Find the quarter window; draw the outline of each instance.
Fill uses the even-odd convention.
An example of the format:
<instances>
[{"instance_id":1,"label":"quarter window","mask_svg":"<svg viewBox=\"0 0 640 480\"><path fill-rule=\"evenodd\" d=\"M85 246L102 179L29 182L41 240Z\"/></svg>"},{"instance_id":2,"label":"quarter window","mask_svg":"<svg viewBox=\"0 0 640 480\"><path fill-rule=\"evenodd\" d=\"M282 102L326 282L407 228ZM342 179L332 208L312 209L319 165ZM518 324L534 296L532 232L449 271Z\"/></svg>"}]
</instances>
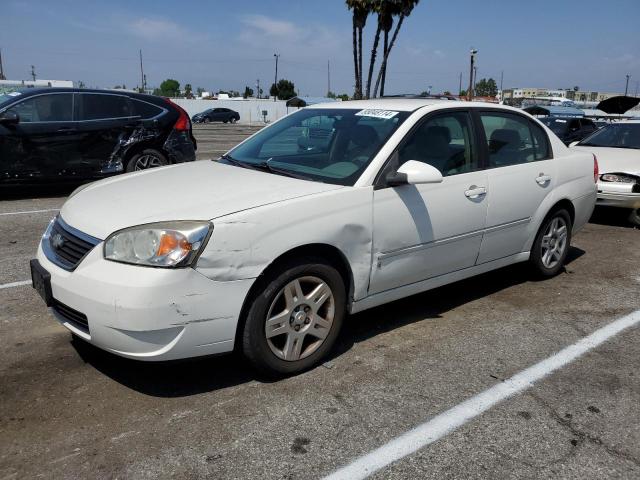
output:
<instances>
[{"instance_id":1,"label":"quarter window","mask_svg":"<svg viewBox=\"0 0 640 480\"><path fill-rule=\"evenodd\" d=\"M60 94L40 95L28 98L10 108L6 111L15 112L19 117L21 123L44 122L63 122L72 120L72 116L73 94Z\"/></svg>"},{"instance_id":2,"label":"quarter window","mask_svg":"<svg viewBox=\"0 0 640 480\"><path fill-rule=\"evenodd\" d=\"M439 170L443 176L447 176L474 171L480 169L477 156L473 150L473 138L469 114L465 112L459 112L439 115L427 120L408 136L399 152L400 165L410 160L414 160L430 164Z\"/></svg>"},{"instance_id":3,"label":"quarter window","mask_svg":"<svg viewBox=\"0 0 640 480\"><path fill-rule=\"evenodd\" d=\"M106 119L125 118L131 116L129 105L128 98L122 96L116 95L88 94L80 94L81 104L81 111L80 120L95 120Z\"/></svg>"},{"instance_id":4,"label":"quarter window","mask_svg":"<svg viewBox=\"0 0 640 480\"><path fill-rule=\"evenodd\" d=\"M547 138L543 130L528 119L516 115L506 114L481 113L480 116L486 139L489 156L489 168L500 167L531 162L550 158L550 150Z\"/></svg>"},{"instance_id":5,"label":"quarter window","mask_svg":"<svg viewBox=\"0 0 640 480\"><path fill-rule=\"evenodd\" d=\"M134 100L132 102L133 111L133 115L141 117L143 119L149 119L154 117L158 115L162 112L161 108L146 102Z\"/></svg>"}]
</instances>

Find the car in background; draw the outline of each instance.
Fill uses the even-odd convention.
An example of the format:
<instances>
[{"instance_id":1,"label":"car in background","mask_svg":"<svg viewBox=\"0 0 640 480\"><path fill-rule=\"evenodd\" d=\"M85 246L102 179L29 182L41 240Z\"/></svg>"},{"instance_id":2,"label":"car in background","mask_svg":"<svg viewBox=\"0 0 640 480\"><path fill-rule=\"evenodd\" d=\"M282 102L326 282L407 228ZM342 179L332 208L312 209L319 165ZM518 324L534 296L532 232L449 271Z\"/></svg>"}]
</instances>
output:
<instances>
[{"instance_id":1,"label":"car in background","mask_svg":"<svg viewBox=\"0 0 640 480\"><path fill-rule=\"evenodd\" d=\"M240 116L238 112L227 108L212 108L196 114L191 118L194 123L208 123L213 122L234 123L240 120Z\"/></svg>"},{"instance_id":2,"label":"car in background","mask_svg":"<svg viewBox=\"0 0 640 480\"><path fill-rule=\"evenodd\" d=\"M630 209L629 221L635 225L640 227L640 120L629 120L620 122L612 123L606 125L592 135L579 142L572 144L572 149L589 151L597 156L599 164L600 172L598 183L598 194L597 205Z\"/></svg>"},{"instance_id":3,"label":"car in background","mask_svg":"<svg viewBox=\"0 0 640 480\"><path fill-rule=\"evenodd\" d=\"M216 161L204 161L93 183L69 198L42 236L36 259L31 260L33 284L58 321L77 336L112 353L148 362L240 351L258 368L275 375L298 373L320 363L333 347L347 312L351 314L517 262L528 262L537 276L550 277L562 270L573 235L588 221L596 201L595 162L592 154L569 149L530 115L511 107L433 99L380 99L320 104L298 110L254 134ZM310 128L324 130L322 140L304 147Z\"/></svg>"},{"instance_id":4,"label":"car in background","mask_svg":"<svg viewBox=\"0 0 640 480\"><path fill-rule=\"evenodd\" d=\"M566 145L568 145L573 142L581 140L590 135L598 129L598 126L591 120L586 118L566 117L549 116L540 118L538 119L558 136Z\"/></svg>"},{"instance_id":5,"label":"car in background","mask_svg":"<svg viewBox=\"0 0 640 480\"><path fill-rule=\"evenodd\" d=\"M167 98L121 91L60 88L28 89L0 96L0 185L48 182L74 182L98 179L125 171L130 172L154 167L195 160L196 141L192 134L191 123L185 111Z\"/></svg>"}]
</instances>

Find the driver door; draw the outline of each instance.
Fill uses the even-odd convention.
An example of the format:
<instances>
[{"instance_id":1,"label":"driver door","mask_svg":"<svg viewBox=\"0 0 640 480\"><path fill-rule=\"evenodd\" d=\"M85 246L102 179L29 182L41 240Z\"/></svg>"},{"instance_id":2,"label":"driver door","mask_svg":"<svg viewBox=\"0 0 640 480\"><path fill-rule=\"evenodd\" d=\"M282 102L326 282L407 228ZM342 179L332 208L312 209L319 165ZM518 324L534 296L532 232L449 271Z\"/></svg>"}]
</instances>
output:
<instances>
[{"instance_id":1,"label":"driver door","mask_svg":"<svg viewBox=\"0 0 640 480\"><path fill-rule=\"evenodd\" d=\"M373 217L373 257L369 293L374 294L449 273L475 265L482 239L487 212L487 175L481 164L471 117L468 111L457 110L430 116L410 132L398 149L391 172L407 161L415 160L427 163L439 169L445 178L438 184L383 186L374 190Z\"/></svg>"}]
</instances>

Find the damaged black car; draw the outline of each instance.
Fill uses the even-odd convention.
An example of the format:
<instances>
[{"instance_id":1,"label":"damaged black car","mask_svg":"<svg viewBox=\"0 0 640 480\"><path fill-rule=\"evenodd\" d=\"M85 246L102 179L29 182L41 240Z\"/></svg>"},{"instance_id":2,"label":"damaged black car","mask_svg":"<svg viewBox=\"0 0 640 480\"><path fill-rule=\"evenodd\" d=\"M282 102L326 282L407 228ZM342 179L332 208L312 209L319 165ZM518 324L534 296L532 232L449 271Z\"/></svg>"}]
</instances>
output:
<instances>
[{"instance_id":1,"label":"damaged black car","mask_svg":"<svg viewBox=\"0 0 640 480\"><path fill-rule=\"evenodd\" d=\"M43 88L18 91L0 96L0 185L48 182L78 182L99 179L110 175L195 160L196 141L192 134L191 121L183 109L167 98L121 91L60 88Z\"/></svg>"}]
</instances>

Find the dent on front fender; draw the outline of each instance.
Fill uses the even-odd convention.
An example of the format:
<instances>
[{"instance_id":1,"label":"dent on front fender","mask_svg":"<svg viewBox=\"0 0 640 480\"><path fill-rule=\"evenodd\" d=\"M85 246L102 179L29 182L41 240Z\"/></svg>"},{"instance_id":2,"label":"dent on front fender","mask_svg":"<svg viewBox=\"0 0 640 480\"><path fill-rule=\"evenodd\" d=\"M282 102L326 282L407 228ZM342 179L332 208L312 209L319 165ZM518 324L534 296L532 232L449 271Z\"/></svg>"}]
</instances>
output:
<instances>
[{"instance_id":1,"label":"dent on front fender","mask_svg":"<svg viewBox=\"0 0 640 480\"><path fill-rule=\"evenodd\" d=\"M214 230L206 248L198 261L197 270L213 280L227 281L256 278L281 255L301 246L321 244L336 248L348 262L353 276L353 294L356 299L366 294L371 266L372 230L372 188L346 188L267 205L213 220Z\"/></svg>"}]
</instances>

